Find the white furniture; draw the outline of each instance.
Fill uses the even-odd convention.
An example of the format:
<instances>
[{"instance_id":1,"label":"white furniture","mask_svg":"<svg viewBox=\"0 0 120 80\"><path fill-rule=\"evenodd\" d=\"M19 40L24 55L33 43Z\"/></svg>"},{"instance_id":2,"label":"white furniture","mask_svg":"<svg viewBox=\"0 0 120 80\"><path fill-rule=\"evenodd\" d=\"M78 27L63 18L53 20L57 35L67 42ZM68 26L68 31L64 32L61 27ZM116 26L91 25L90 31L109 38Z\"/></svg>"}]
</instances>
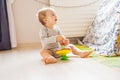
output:
<instances>
[{"instance_id":1,"label":"white furniture","mask_svg":"<svg viewBox=\"0 0 120 80\"><path fill-rule=\"evenodd\" d=\"M13 48L17 46L16 35L14 21L12 7L12 5L14 1L15 0L6 0L7 6L8 17L9 25L10 34L11 44L12 49Z\"/></svg>"}]
</instances>

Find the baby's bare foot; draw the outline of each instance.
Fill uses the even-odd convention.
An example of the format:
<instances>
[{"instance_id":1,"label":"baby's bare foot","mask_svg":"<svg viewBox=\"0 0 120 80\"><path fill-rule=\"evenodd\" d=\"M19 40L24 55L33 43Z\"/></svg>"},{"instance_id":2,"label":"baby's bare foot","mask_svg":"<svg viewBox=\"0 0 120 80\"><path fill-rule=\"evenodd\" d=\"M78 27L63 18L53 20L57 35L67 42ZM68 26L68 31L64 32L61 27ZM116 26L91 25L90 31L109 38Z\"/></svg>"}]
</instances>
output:
<instances>
[{"instance_id":1,"label":"baby's bare foot","mask_svg":"<svg viewBox=\"0 0 120 80\"><path fill-rule=\"evenodd\" d=\"M56 63L57 62L57 58L56 60L53 56L51 56L44 59L45 64Z\"/></svg>"},{"instance_id":2,"label":"baby's bare foot","mask_svg":"<svg viewBox=\"0 0 120 80\"><path fill-rule=\"evenodd\" d=\"M80 57L83 58L87 57L94 51L87 51L83 52L79 52Z\"/></svg>"}]
</instances>

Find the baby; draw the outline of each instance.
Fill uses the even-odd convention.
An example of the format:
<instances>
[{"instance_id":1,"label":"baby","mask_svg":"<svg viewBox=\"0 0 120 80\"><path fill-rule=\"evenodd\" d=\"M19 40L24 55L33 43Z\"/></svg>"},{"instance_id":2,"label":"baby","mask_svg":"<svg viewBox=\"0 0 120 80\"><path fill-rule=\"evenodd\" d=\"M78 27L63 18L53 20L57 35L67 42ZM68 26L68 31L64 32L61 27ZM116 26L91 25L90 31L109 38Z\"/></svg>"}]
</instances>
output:
<instances>
[{"instance_id":1,"label":"baby","mask_svg":"<svg viewBox=\"0 0 120 80\"><path fill-rule=\"evenodd\" d=\"M60 56L55 53L57 49L58 51L61 47L61 43L63 43L68 46L69 46L73 54L77 55L82 58L88 57L87 56L91 53L93 52L91 51L89 51L83 52L77 48L77 47L72 44L69 44L69 40L63 35L59 27L55 25L57 21L57 17L55 13L54 9L50 8L43 8L39 10L37 15L38 15L39 22L44 26L41 29L40 35L41 39L42 49L40 51L40 55L42 56L43 60L46 64L52 63L56 63L57 61L57 59L55 58L60 57Z\"/></svg>"}]
</instances>

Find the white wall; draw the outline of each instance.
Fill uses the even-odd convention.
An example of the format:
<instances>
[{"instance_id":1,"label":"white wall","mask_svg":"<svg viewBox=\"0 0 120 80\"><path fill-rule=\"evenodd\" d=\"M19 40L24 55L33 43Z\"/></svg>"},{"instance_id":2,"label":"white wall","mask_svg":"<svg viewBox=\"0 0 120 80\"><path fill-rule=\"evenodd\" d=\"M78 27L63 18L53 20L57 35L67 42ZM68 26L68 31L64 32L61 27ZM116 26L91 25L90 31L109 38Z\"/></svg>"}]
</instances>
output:
<instances>
[{"instance_id":1,"label":"white wall","mask_svg":"<svg viewBox=\"0 0 120 80\"><path fill-rule=\"evenodd\" d=\"M54 8L58 16L58 24L62 30L63 34L68 37L83 37L85 36L88 29L90 29L87 27L91 26L92 22L93 22L94 18L95 17L100 4L100 0L95 1L97 0L50 0L51 5L52 4L66 6L78 6L80 7L72 7L68 8L62 7L58 7L50 6ZM90 3L94 3L92 4L90 6ZM89 6L86 6L87 4ZM81 4L82 6L80 6ZM84 4L85 6L83 6Z\"/></svg>"},{"instance_id":2,"label":"white wall","mask_svg":"<svg viewBox=\"0 0 120 80\"><path fill-rule=\"evenodd\" d=\"M14 4L13 5L13 13L15 21L15 27L17 36L17 40L18 44L34 43L40 43L39 35L38 33L41 25L38 21L35 14L36 14L37 10L42 7L45 6L47 6L39 3L38 3L34 0L15 0ZM47 2L48 4L49 0L39 0L42 1ZM97 6L98 7L97 5L93 7L93 8ZM92 0L88 0L86 1L90 1ZM82 0L81 0L81 4L82 2Z\"/></svg>"},{"instance_id":3,"label":"white wall","mask_svg":"<svg viewBox=\"0 0 120 80\"><path fill-rule=\"evenodd\" d=\"M39 3L38 3L34 0L15 0L14 4L13 5L13 12L15 24L15 27L17 36L17 40L18 44L34 43L40 43L40 41L38 33L41 25L40 24L37 19L36 14L37 10L42 7L45 6L47 6ZM43 0L44 2L48 2L48 0Z\"/></svg>"}]
</instances>

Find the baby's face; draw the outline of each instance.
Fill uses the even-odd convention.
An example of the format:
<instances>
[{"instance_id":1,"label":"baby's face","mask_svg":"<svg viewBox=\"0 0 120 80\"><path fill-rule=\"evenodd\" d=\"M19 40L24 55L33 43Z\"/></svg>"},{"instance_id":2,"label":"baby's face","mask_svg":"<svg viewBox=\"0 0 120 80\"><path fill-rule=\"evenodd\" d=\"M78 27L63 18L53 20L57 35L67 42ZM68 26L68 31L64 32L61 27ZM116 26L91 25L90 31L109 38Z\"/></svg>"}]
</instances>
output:
<instances>
[{"instance_id":1,"label":"baby's face","mask_svg":"<svg viewBox=\"0 0 120 80\"><path fill-rule=\"evenodd\" d=\"M49 10L49 11L46 12L46 15L47 23L52 25L56 24L57 20L57 18L54 12Z\"/></svg>"}]
</instances>

